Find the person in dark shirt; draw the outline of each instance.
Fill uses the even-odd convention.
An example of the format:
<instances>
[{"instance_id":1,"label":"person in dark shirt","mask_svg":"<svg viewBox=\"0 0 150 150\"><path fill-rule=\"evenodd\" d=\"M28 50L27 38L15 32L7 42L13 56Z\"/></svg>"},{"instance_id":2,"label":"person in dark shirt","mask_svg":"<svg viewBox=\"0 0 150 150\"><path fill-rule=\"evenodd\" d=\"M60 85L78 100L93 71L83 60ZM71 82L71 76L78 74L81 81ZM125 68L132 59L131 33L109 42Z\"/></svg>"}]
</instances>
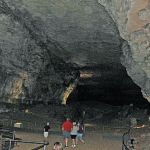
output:
<instances>
[{"instance_id":1,"label":"person in dark shirt","mask_svg":"<svg viewBox=\"0 0 150 150\"><path fill-rule=\"evenodd\" d=\"M47 123L44 127L44 136L46 142L47 140L50 127L49 122L47 122Z\"/></svg>"},{"instance_id":2,"label":"person in dark shirt","mask_svg":"<svg viewBox=\"0 0 150 150\"><path fill-rule=\"evenodd\" d=\"M85 131L85 127L83 123L84 122L81 122L77 125L79 125L79 129L77 135L77 143L79 139L82 143L86 143L85 142L83 139L83 135Z\"/></svg>"}]
</instances>

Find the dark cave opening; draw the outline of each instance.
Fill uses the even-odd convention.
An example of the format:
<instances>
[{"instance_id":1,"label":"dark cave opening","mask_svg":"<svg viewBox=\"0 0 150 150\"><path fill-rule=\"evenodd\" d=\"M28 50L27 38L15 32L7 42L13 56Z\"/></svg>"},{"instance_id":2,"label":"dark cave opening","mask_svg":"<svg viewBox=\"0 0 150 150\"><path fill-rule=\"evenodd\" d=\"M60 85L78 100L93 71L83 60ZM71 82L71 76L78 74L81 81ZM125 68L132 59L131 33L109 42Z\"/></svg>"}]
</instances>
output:
<instances>
[{"instance_id":1,"label":"dark cave opening","mask_svg":"<svg viewBox=\"0 0 150 150\"><path fill-rule=\"evenodd\" d=\"M110 65L106 64L108 65L101 65L93 67L83 68L80 70L90 73L92 72L94 75L91 77L84 78L80 78L80 79L76 88L70 95L67 100L67 104L72 104L77 103L82 105L83 104L90 104L103 103L108 104L114 106L120 106L133 104L137 107L145 108L150 106L147 100L142 96L141 89L140 87L136 85L128 75L126 71L125 67L120 64Z\"/></svg>"}]
</instances>

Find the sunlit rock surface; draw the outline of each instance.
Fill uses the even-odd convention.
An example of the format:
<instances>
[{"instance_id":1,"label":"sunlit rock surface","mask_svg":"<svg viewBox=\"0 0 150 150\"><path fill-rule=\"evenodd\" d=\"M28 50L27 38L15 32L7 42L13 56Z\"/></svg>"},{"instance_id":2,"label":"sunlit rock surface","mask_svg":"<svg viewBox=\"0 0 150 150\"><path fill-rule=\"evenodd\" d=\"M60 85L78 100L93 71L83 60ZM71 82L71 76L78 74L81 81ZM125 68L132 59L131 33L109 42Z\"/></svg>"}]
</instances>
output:
<instances>
[{"instance_id":1,"label":"sunlit rock surface","mask_svg":"<svg viewBox=\"0 0 150 150\"><path fill-rule=\"evenodd\" d=\"M128 73L135 83L141 87L144 97L148 99L150 102L150 1L148 0L120 0L122 1L114 0L98 0L99 3L103 5L116 23L120 33L121 37L126 40L122 45L123 56L122 59L122 64L125 66Z\"/></svg>"},{"instance_id":2,"label":"sunlit rock surface","mask_svg":"<svg viewBox=\"0 0 150 150\"><path fill-rule=\"evenodd\" d=\"M57 1L49 0L0 0L0 84L0 97L2 101L14 103L19 102L23 102L29 100L41 100L46 102L51 101L61 100L61 97L69 85L77 79L79 75L78 71L80 67L104 64L115 64L120 63L120 59L121 51L119 47L120 45L120 37L114 22L105 10L96 0L91 1L55 0Z\"/></svg>"}]
</instances>

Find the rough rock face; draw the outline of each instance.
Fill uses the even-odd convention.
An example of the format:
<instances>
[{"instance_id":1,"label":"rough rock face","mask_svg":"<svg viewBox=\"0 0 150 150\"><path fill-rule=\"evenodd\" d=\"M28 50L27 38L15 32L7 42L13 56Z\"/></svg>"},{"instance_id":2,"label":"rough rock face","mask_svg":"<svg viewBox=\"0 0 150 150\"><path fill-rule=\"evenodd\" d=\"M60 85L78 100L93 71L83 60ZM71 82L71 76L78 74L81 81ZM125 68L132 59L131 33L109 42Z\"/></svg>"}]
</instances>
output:
<instances>
[{"instance_id":1,"label":"rough rock face","mask_svg":"<svg viewBox=\"0 0 150 150\"><path fill-rule=\"evenodd\" d=\"M17 102L34 99L35 100L45 100L43 101L59 100L63 92L78 76L78 67L88 66L102 64L115 64L120 62L120 58L121 52L119 47L120 45L120 37L114 22L102 6L98 4L97 0L90 1L58 0L55 1L51 0L0 0L0 95L1 101L10 102Z\"/></svg>"},{"instance_id":2,"label":"rough rock face","mask_svg":"<svg viewBox=\"0 0 150 150\"><path fill-rule=\"evenodd\" d=\"M104 6L117 24L121 37L127 41L123 41L122 47L123 55L122 60L122 64L125 66L128 73L136 84L140 86L142 90L143 96L150 101L150 1L148 0L120 0L122 1L114 0L98 0L98 2Z\"/></svg>"}]
</instances>

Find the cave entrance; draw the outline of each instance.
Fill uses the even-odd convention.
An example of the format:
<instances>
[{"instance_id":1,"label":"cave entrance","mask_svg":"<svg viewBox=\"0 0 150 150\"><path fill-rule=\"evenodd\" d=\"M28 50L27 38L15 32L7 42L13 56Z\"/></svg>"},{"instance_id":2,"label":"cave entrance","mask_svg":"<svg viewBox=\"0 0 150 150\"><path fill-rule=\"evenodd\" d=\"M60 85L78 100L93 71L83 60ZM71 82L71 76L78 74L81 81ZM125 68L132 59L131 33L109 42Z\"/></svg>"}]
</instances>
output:
<instances>
[{"instance_id":1,"label":"cave entrance","mask_svg":"<svg viewBox=\"0 0 150 150\"><path fill-rule=\"evenodd\" d=\"M118 63L116 64L108 64L96 66L80 68L80 78L76 87L69 96L67 100L67 104L71 109L72 114L73 118L77 119L81 118L85 119L89 121L94 121L100 122L107 125L108 127L111 123L107 120L111 120L113 123L113 118L118 120L114 123L120 124L120 119L121 121L123 117L126 121L130 122L129 120L133 117L140 118L140 122L144 122L140 116L143 114L148 115L150 106L147 100L142 97L141 88L136 85L128 75L126 71L125 67ZM129 125L125 121L121 126ZM86 117L82 114L86 111Z\"/></svg>"},{"instance_id":2,"label":"cave entrance","mask_svg":"<svg viewBox=\"0 0 150 150\"><path fill-rule=\"evenodd\" d=\"M92 103L95 104L99 103L103 103L115 106L121 106L126 105L133 104L138 107L145 107L149 106L149 104L147 100L143 98L140 87L137 86L127 74L125 67L118 63L119 64L102 65L90 67L85 67L80 69L80 78L76 88L70 95L67 100L67 104L71 104L78 103L82 105L87 104L87 105Z\"/></svg>"}]
</instances>

